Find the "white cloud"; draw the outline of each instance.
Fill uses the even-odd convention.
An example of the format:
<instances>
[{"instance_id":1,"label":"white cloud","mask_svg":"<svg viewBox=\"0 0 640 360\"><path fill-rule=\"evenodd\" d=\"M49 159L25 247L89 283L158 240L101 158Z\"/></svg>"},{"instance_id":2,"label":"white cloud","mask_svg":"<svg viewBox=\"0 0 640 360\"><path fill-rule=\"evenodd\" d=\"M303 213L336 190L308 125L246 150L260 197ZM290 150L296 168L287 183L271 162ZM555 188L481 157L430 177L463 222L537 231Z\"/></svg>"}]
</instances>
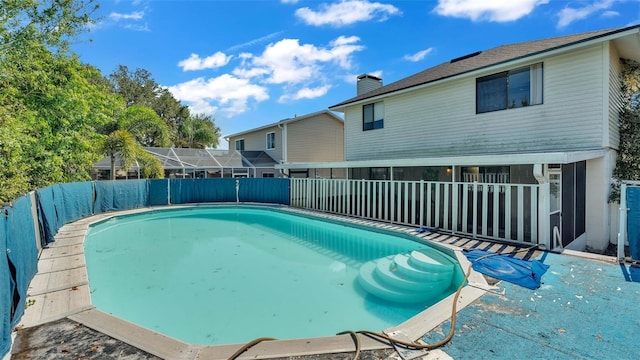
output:
<instances>
[{"instance_id":1,"label":"white cloud","mask_svg":"<svg viewBox=\"0 0 640 360\"><path fill-rule=\"evenodd\" d=\"M251 84L247 79L238 78L228 74L225 74L218 77L205 80L201 77L183 83L168 87L172 94L178 99L201 110L197 112L203 112L203 109L217 110L228 116L231 116L245 112L250 101L260 102L267 100L269 96L266 88L255 84Z\"/></svg>"},{"instance_id":2,"label":"white cloud","mask_svg":"<svg viewBox=\"0 0 640 360\"><path fill-rule=\"evenodd\" d=\"M192 53L188 59L181 60L178 64L178 66L182 67L183 71L196 70L211 69L220 67L224 66L228 64L232 57L233 56L228 56L221 52L216 52L216 53L207 57L203 59L198 55Z\"/></svg>"},{"instance_id":3,"label":"white cloud","mask_svg":"<svg viewBox=\"0 0 640 360\"><path fill-rule=\"evenodd\" d=\"M340 78L340 74L352 68L352 58L355 53L364 49L357 36L339 36L325 46L318 46L311 44L300 44L299 39L284 39L266 46L262 53L256 54L245 52L235 56L237 66L229 73L213 78L201 77L169 87L174 96L199 112L209 113L214 111L230 117L247 111L250 105L269 99L269 91L280 91L284 94L279 99L280 103L304 99L311 99L323 96L329 91L331 79ZM203 59L196 53L178 63L185 70L196 70L228 65L232 58L219 52Z\"/></svg>"},{"instance_id":4,"label":"white cloud","mask_svg":"<svg viewBox=\"0 0 640 360\"><path fill-rule=\"evenodd\" d=\"M124 28L135 31L151 31L147 23L139 25L137 24L127 24L123 26Z\"/></svg>"},{"instance_id":5,"label":"white cloud","mask_svg":"<svg viewBox=\"0 0 640 360\"><path fill-rule=\"evenodd\" d=\"M613 11L609 10L611 11L604 11L602 14L603 17L615 17L620 16L620 13L616 11Z\"/></svg>"},{"instance_id":6,"label":"white cloud","mask_svg":"<svg viewBox=\"0 0 640 360\"><path fill-rule=\"evenodd\" d=\"M232 52L242 48L248 47L257 44L264 42L281 34L283 32L281 31L277 31L279 32L274 32L266 35L259 38L254 39L240 44L234 45L230 47L225 50L227 52Z\"/></svg>"},{"instance_id":7,"label":"white cloud","mask_svg":"<svg viewBox=\"0 0 640 360\"><path fill-rule=\"evenodd\" d=\"M281 0L281 3L286 4L294 4L298 3L299 0Z\"/></svg>"},{"instance_id":8,"label":"white cloud","mask_svg":"<svg viewBox=\"0 0 640 360\"><path fill-rule=\"evenodd\" d=\"M126 20L141 20L144 16L144 11L137 11L127 14L112 12L109 16L110 19L115 21Z\"/></svg>"},{"instance_id":9,"label":"white cloud","mask_svg":"<svg viewBox=\"0 0 640 360\"><path fill-rule=\"evenodd\" d=\"M570 24L575 21L582 20L588 17L592 14L596 12L610 8L615 2L615 0L604 0L602 1L597 1L582 7L576 8L572 8L568 6L562 9L558 14L559 20L557 24L557 28L562 28Z\"/></svg>"},{"instance_id":10,"label":"white cloud","mask_svg":"<svg viewBox=\"0 0 640 360\"><path fill-rule=\"evenodd\" d=\"M484 0L480 1L476 0L439 0L438 5L434 8L434 12L440 15L461 18L467 18L476 21L508 22L517 20L529 14L538 6L549 3L549 0Z\"/></svg>"},{"instance_id":11,"label":"white cloud","mask_svg":"<svg viewBox=\"0 0 640 360\"><path fill-rule=\"evenodd\" d=\"M304 82L322 74L325 65L332 64L337 64L340 68L347 69L351 68L351 57L354 52L361 51L364 47L356 43L361 39L355 36L349 37L341 36L330 43L328 47L317 47L311 44L300 44L298 39L284 39L276 43L268 45L261 55L250 57L246 56L242 59L247 61L233 72L238 76L247 77L262 77L264 82L275 84L294 84Z\"/></svg>"},{"instance_id":12,"label":"white cloud","mask_svg":"<svg viewBox=\"0 0 640 360\"><path fill-rule=\"evenodd\" d=\"M323 96L328 92L331 87L330 85L326 85L314 88L310 88L306 87L299 90L293 94L285 94L279 98L279 102L282 103L287 102L292 100L307 99L311 99Z\"/></svg>"},{"instance_id":13,"label":"white cloud","mask_svg":"<svg viewBox=\"0 0 640 360\"><path fill-rule=\"evenodd\" d=\"M328 4L324 3L319 6L319 10L315 11L307 7L296 10L295 14L307 24L316 26L329 25L338 27L369 20L376 19L379 21L385 21L390 15L400 15L401 11L393 5L376 2L371 2L364 0L347 0L336 3Z\"/></svg>"},{"instance_id":14,"label":"white cloud","mask_svg":"<svg viewBox=\"0 0 640 360\"><path fill-rule=\"evenodd\" d=\"M405 60L413 62L417 62L422 60L426 57L425 56L432 52L433 50L432 48L428 48L415 53L410 55L408 54L403 57Z\"/></svg>"}]
</instances>

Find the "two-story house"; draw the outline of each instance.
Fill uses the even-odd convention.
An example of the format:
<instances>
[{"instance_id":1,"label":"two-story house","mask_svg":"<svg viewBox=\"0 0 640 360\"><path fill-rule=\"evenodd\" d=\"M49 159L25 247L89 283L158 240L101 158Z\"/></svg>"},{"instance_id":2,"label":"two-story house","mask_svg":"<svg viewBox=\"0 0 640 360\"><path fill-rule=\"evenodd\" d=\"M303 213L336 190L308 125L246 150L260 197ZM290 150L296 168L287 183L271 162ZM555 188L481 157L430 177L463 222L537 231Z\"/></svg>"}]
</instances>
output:
<instances>
[{"instance_id":1,"label":"two-story house","mask_svg":"<svg viewBox=\"0 0 640 360\"><path fill-rule=\"evenodd\" d=\"M230 135L225 137L229 143L229 148L239 151L246 157L251 157L252 153L263 152L279 163L285 163L294 162L299 163L344 161L344 120L327 109L317 112L285 119L267 125ZM308 177L308 169L299 168L288 172L283 173L275 169L262 169L262 177L280 177L284 176L301 177Z\"/></svg>"},{"instance_id":2,"label":"two-story house","mask_svg":"<svg viewBox=\"0 0 640 360\"><path fill-rule=\"evenodd\" d=\"M529 203L521 204L528 193L514 195L510 203L501 203L499 211L512 206L520 206L520 218L529 211L534 223L532 239L553 248L559 246L582 250L586 248L600 252L608 246L610 237L610 207L607 200L619 142L619 113L621 109L621 83L622 59L640 61L640 26L631 26L500 46L462 56L384 86L381 79L368 75L359 76L357 96L330 107L330 110L345 113L345 162L329 164L300 164L295 166L348 169L350 179L420 180L502 184L545 184ZM450 208L458 206L462 198L449 200ZM480 194L472 200L480 204L488 195ZM504 186L485 186L492 191L503 191ZM477 211L479 223L486 212L481 207ZM496 193L494 205L504 198ZM493 226L503 228L505 220ZM460 216L450 212L445 217ZM493 197L490 193L488 205Z\"/></svg>"}]
</instances>

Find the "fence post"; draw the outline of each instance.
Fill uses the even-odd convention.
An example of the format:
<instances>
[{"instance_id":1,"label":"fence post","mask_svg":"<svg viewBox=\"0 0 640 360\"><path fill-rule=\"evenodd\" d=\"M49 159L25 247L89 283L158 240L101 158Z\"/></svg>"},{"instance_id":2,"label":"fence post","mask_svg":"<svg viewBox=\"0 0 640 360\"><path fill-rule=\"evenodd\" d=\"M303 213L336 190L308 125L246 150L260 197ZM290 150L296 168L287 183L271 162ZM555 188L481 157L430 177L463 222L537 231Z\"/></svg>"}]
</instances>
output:
<instances>
[{"instance_id":1,"label":"fence post","mask_svg":"<svg viewBox=\"0 0 640 360\"><path fill-rule=\"evenodd\" d=\"M625 242L627 235L627 204L626 200L627 186L624 182L623 184L622 182L620 190L620 205L619 212L620 210L619 223L619 230L617 240L617 256L619 261L623 260L625 256L624 247Z\"/></svg>"}]
</instances>

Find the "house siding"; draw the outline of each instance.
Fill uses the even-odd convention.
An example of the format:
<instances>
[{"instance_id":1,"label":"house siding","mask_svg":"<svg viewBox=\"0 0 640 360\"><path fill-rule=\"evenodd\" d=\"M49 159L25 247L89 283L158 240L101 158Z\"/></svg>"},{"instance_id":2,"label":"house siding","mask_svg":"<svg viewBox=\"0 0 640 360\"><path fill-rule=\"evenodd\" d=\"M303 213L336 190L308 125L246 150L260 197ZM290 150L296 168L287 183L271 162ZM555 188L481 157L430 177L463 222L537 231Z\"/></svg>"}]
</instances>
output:
<instances>
[{"instance_id":1,"label":"house siding","mask_svg":"<svg viewBox=\"0 0 640 360\"><path fill-rule=\"evenodd\" d=\"M622 67L617 50L612 46L609 55L609 110L608 117L609 135L607 146L617 150L619 149L619 116L621 109L622 111L623 96L621 88L622 72Z\"/></svg>"},{"instance_id":2,"label":"house siding","mask_svg":"<svg viewBox=\"0 0 640 360\"><path fill-rule=\"evenodd\" d=\"M344 161L344 129L342 121L338 120L331 116L326 114L321 115L295 122L287 124L287 146L288 150L287 159L288 162L309 162L340 161Z\"/></svg>"},{"instance_id":3,"label":"house siding","mask_svg":"<svg viewBox=\"0 0 640 360\"><path fill-rule=\"evenodd\" d=\"M276 126L266 128L258 131L246 133L242 135L229 138L229 149L235 149L235 140L241 139L245 139L245 150L250 151L263 151L273 158L274 160L278 161L282 160L282 131ZM266 134L270 132L275 132L275 149L266 150Z\"/></svg>"},{"instance_id":4,"label":"house siding","mask_svg":"<svg viewBox=\"0 0 640 360\"><path fill-rule=\"evenodd\" d=\"M386 159L453 155L582 150L602 148L604 119L607 118L604 105L612 100L603 94L603 86L609 81L605 61L609 56L609 48L605 43L503 68L494 68L489 71L464 78L449 81L399 95L392 95L384 99L385 112L383 129L362 131L362 104L348 107L345 111L346 160ZM543 61L544 67L543 104L515 109L476 114L475 95L476 78Z\"/></svg>"}]
</instances>

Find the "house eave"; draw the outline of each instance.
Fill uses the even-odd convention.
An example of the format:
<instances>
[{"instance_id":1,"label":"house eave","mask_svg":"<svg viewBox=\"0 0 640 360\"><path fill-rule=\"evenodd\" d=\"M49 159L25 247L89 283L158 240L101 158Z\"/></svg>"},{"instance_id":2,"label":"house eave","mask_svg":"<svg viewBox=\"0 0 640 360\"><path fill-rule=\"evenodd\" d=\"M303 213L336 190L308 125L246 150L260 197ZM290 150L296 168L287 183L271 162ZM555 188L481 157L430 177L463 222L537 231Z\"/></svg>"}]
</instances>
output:
<instances>
[{"instance_id":1,"label":"house eave","mask_svg":"<svg viewBox=\"0 0 640 360\"><path fill-rule=\"evenodd\" d=\"M502 165L547 164L565 164L604 157L607 151L603 149L559 152L501 154L446 156L399 159L363 160L336 162L292 163L285 163L276 165L275 169L307 169L314 168L318 169L333 168L357 168L380 167L405 167L428 166L479 166Z\"/></svg>"},{"instance_id":2,"label":"house eave","mask_svg":"<svg viewBox=\"0 0 640 360\"><path fill-rule=\"evenodd\" d=\"M295 122L300 121L316 116L326 113L336 120L344 123L344 120L335 114L328 110L320 110L320 111L291 118L284 119L277 122L264 125L259 127L236 133L224 136L227 139L234 138L240 136L246 135L252 133L262 131L271 128L276 128L280 125L289 124Z\"/></svg>"}]
</instances>

